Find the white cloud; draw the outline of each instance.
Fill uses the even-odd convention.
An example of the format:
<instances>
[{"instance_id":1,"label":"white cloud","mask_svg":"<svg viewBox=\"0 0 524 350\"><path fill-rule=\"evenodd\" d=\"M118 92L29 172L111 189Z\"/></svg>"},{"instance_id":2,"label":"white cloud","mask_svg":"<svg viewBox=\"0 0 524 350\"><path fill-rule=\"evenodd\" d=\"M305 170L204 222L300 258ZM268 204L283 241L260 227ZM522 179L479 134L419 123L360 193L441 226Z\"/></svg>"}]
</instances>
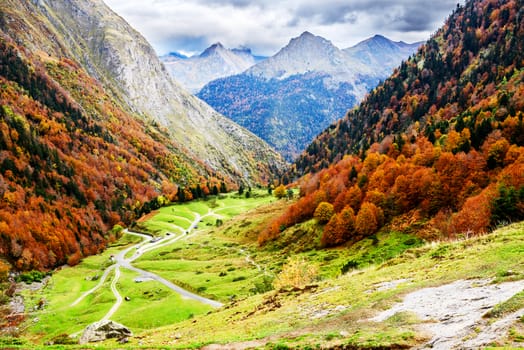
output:
<instances>
[{"instance_id":1,"label":"white cloud","mask_svg":"<svg viewBox=\"0 0 524 350\"><path fill-rule=\"evenodd\" d=\"M287 43L291 38L299 35L306 30L330 40L336 45L342 48L348 47L375 34L381 34L391 39L409 42L426 40L445 20L456 6L458 0L380 0L376 1L360 0L289 0L285 1L265 0L256 1L248 0L105 0L107 4L147 38L160 55L171 51L200 52L213 43L220 41L227 47L237 47L243 45L251 48L257 54L272 55Z\"/></svg>"}]
</instances>

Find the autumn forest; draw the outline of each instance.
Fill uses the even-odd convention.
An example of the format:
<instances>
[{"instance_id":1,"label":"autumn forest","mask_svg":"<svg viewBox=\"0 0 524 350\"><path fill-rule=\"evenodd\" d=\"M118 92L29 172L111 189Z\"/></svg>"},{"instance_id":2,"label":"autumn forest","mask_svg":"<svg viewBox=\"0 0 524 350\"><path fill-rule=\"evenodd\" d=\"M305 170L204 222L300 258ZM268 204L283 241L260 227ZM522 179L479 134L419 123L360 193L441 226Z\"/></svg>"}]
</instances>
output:
<instances>
[{"instance_id":1,"label":"autumn forest","mask_svg":"<svg viewBox=\"0 0 524 350\"><path fill-rule=\"evenodd\" d=\"M414 56L403 62L393 75L371 92L360 106L351 111L341 120L320 134L295 163L287 177L299 179L301 198L259 235L260 245L276 238L286 228L314 217L325 226L321 242L327 247L357 241L376 232L386 223L395 227L407 227L417 223L418 234L429 240L486 233L498 225L524 219L524 26L522 1L469 1L464 7L457 7L446 23Z\"/></svg>"},{"instance_id":2,"label":"autumn forest","mask_svg":"<svg viewBox=\"0 0 524 350\"><path fill-rule=\"evenodd\" d=\"M322 232L321 245L328 247L354 242L374 234L386 225L399 228L417 227L417 235L429 240L484 233L501 224L524 219L524 8L522 0L476 0L457 7L443 26L414 55L403 62L392 75L370 92L361 104L328 128L313 141L285 174L265 174L265 180L257 185L268 186L267 179L278 179L287 186L299 188L300 197L288 205L283 215L272 219L258 235L259 246L276 239L287 228L315 218ZM118 95L88 74L80 64L69 58L53 56L41 51L32 52L3 32L0 42L0 253L6 260L1 262L0 270L5 271L11 266L18 270L47 270L63 264L75 265L85 256L98 253L118 237L112 227L130 225L141 216L171 201L186 201L238 188L239 181L211 168L205 160L196 159L153 120L137 117ZM0 27L6 27L6 19L0 15Z\"/></svg>"},{"instance_id":3,"label":"autumn forest","mask_svg":"<svg viewBox=\"0 0 524 350\"><path fill-rule=\"evenodd\" d=\"M94 254L105 248L107 242L117 238L111 230L115 224L129 225L137 218L169 200L188 200L225 189L233 183L206 167L204 163L190 159L156 125L149 125L133 117L104 91L103 87L69 59L56 60L45 55L37 59L3 35L0 39L0 166L0 253L19 270L46 270L65 263L74 265L84 256Z\"/></svg>"}]
</instances>

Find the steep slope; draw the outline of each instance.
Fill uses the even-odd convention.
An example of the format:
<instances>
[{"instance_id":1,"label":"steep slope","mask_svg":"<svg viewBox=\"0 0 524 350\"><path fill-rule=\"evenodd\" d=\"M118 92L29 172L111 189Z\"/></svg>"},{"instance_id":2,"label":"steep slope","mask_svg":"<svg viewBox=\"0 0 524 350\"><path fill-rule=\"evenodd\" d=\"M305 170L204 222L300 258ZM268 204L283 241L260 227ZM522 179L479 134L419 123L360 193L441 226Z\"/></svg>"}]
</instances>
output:
<instances>
[{"instance_id":1,"label":"steep slope","mask_svg":"<svg viewBox=\"0 0 524 350\"><path fill-rule=\"evenodd\" d=\"M258 135L284 155L286 159L293 160L319 132L346 113L346 111L363 98L366 92L391 73L391 62L395 61L392 47L397 48L396 65L400 63L402 57L407 58L404 47L392 42L387 48L388 66L377 58L370 62L366 60L365 51L372 50L366 54L375 57L382 57L385 50L379 44L371 45L377 38L370 39L369 46L360 45L360 50L349 53L336 47L328 40L306 32L300 36L291 40L289 44L272 57L254 66L242 74L214 81L205 86L198 95L217 110ZM380 61L381 67L376 69L373 65Z\"/></svg>"},{"instance_id":2,"label":"steep slope","mask_svg":"<svg viewBox=\"0 0 524 350\"><path fill-rule=\"evenodd\" d=\"M238 74L248 69L256 63L256 59L251 53L250 49L227 49L220 43L215 43L199 55L184 59L178 59L174 60L173 57L168 55L160 58L171 75L184 87L193 93L197 93L204 86L211 81L221 78Z\"/></svg>"},{"instance_id":3,"label":"steep slope","mask_svg":"<svg viewBox=\"0 0 524 350\"><path fill-rule=\"evenodd\" d=\"M425 225L423 232L432 238L483 233L501 223L524 219L524 68L524 39L523 4L521 0L502 1L477 0L468 2L453 13L445 24L411 59L407 61L369 95L364 102L318 136L294 165L295 175L307 174L302 180L301 192L303 196L285 215L274 221L260 239L261 243L278 236L281 229L312 218L320 202L328 214L321 217L328 223L324 228L323 243L329 246L357 240L375 233L385 222L399 227L408 227L413 224Z\"/></svg>"},{"instance_id":4,"label":"steep slope","mask_svg":"<svg viewBox=\"0 0 524 350\"><path fill-rule=\"evenodd\" d=\"M100 251L118 232L107 232L116 224L130 224L142 214L156 207L167 199L180 200L191 195L191 189L205 193L215 187L234 187L239 180L258 181L271 176L268 169L278 170L282 162L260 140L211 110L203 103L178 90L168 78L161 64L153 60L148 64L148 52L155 57L149 45L139 40L135 42L127 25L121 21L113 22L99 2L62 2L28 1L3 1L0 5L0 195L0 259L9 261L15 269L48 269L64 263L75 264L83 256ZM159 103L152 116L136 114L147 110L149 103ZM196 141L206 152L188 152ZM176 142L174 134L189 138L189 143ZM142 81L148 92L139 94L138 81ZM206 141L206 128L218 129L210 133L211 142ZM119 30L109 30L104 20L115 24ZM118 42L111 40L111 35L124 37ZM173 118L169 111L179 112L178 119ZM83 23L68 22L72 17ZM198 158L197 153L205 153L206 157ZM202 126L202 132L198 134L195 128ZM188 135L180 135L182 127ZM223 138L225 144L220 143L217 138ZM133 56L125 57L127 50ZM178 96L180 101L169 99Z\"/></svg>"},{"instance_id":5,"label":"steep slope","mask_svg":"<svg viewBox=\"0 0 524 350\"><path fill-rule=\"evenodd\" d=\"M75 264L84 255L93 254L104 248L106 241L115 238L113 233L106 233L112 226L121 222L129 224L141 211L143 204L153 200L161 194L160 187L177 190L170 180L179 183L197 183L200 176L207 176L212 182L210 169L184 156L168 138L156 128L132 118L106 93L101 85L71 60L44 55L39 57L33 56L2 33L0 39L0 79L2 86L0 97L0 193L2 199L0 206L0 255L9 261L18 269L46 269L64 263Z\"/></svg>"},{"instance_id":6,"label":"steep slope","mask_svg":"<svg viewBox=\"0 0 524 350\"><path fill-rule=\"evenodd\" d=\"M33 51L40 50L58 57L64 56L75 59L91 74L103 83L111 93L133 112L139 114L146 120L152 120L167 130L172 138L185 148L185 153L196 159L201 159L215 171L220 171L239 180L255 182L266 177L269 170L282 168L283 164L275 152L259 139L217 113L204 103L185 91L173 81L151 47L140 34L131 28L125 21L110 10L101 0L87 1L83 0L63 1L16 1L10 0L5 2L8 17L15 16L7 22L20 21L19 27L24 27L26 31L19 31L15 28L17 38ZM39 39L47 32L46 38ZM8 25L8 30L14 26Z\"/></svg>"},{"instance_id":7,"label":"steep slope","mask_svg":"<svg viewBox=\"0 0 524 350\"><path fill-rule=\"evenodd\" d=\"M495 98L501 88L509 88L505 83L522 67L520 48L522 44L522 35L517 18L508 18L509 8L501 12L493 3L468 2L468 7L450 18L444 27L437 32L411 60L405 62L356 109L348 113L346 117L324 131L296 163L298 174L307 173L323 164L327 165L346 154L364 151L376 141L380 142L389 135L393 136L401 132L408 133L408 128L416 123L418 130L414 131L409 130L410 134L425 134L433 142L444 133L454 129L452 124L460 120L457 131L461 132L466 126L471 133L473 145L477 149L493 125L487 125L494 116L478 115L486 106L477 105L488 96ZM472 19L467 23L457 23L465 17ZM323 151L317 154L314 149L321 144ZM489 105L499 108L498 98ZM507 7L516 3L506 1L502 4ZM501 112L504 118L508 112L505 107ZM521 96L512 94L514 102ZM508 103L504 97L502 107ZM469 125L464 125L466 118ZM515 16L520 16L520 10Z\"/></svg>"}]
</instances>

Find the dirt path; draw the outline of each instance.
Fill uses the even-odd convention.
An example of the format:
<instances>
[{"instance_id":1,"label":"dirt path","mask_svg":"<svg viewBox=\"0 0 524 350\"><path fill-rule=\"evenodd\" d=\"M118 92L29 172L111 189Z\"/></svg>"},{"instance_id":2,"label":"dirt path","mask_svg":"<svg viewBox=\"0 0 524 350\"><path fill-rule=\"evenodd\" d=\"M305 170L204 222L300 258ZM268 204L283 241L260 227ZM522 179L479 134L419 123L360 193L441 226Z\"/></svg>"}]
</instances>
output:
<instances>
[{"instance_id":1,"label":"dirt path","mask_svg":"<svg viewBox=\"0 0 524 350\"><path fill-rule=\"evenodd\" d=\"M140 274L142 278L156 281L163 284L180 295L185 298L196 300L214 307L220 307L223 305L216 301L199 296L186 290L155 274L145 270L139 269L131 265L131 263L145 253L173 243L191 234L197 227L201 220L205 217L212 215L218 215L211 210L204 215L194 212L195 217L193 221L186 219L191 223L187 230L181 228L182 234L177 236L173 234L170 238L165 238L157 240L152 240L152 237L143 234L130 231L126 229L123 233L138 236L145 240L128 248L118 253L115 257L115 263L107 268L104 272L98 284L91 289L85 292L70 305L74 306L81 302L84 298L103 286L110 272L115 271L111 284L111 289L116 299L114 304L102 320L108 320L118 309L121 306L123 299L116 287L116 285L120 277L120 267L134 271ZM133 249L136 249L135 253L130 257L126 259L126 255Z\"/></svg>"},{"instance_id":2,"label":"dirt path","mask_svg":"<svg viewBox=\"0 0 524 350\"><path fill-rule=\"evenodd\" d=\"M115 269L115 275L111 284L111 289L116 298L116 302L115 303L109 311L102 319L102 321L107 320L109 320L112 315L116 312L121 305L123 300L122 296L121 296L116 287L116 285L120 277L120 268L118 265Z\"/></svg>"},{"instance_id":3,"label":"dirt path","mask_svg":"<svg viewBox=\"0 0 524 350\"><path fill-rule=\"evenodd\" d=\"M505 335L517 316L524 314L524 309L510 315L490 325L481 317L496 305L507 300L516 294L524 290L524 281L509 282L498 284L490 284L490 280L460 280L453 283L433 288L426 288L411 293L405 296L403 302L397 304L376 316L371 321L381 322L399 312L409 311L415 313L424 323L420 325L421 329L429 333L432 337L430 341L423 345L419 349L473 349L485 346Z\"/></svg>"}]
</instances>

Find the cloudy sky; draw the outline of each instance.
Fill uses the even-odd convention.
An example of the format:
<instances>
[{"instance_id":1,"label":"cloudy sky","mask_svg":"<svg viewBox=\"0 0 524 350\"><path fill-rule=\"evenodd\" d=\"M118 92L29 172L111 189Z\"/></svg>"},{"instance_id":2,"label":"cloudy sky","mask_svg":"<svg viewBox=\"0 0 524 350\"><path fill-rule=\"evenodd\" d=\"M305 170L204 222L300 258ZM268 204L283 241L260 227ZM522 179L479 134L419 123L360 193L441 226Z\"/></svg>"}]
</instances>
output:
<instances>
[{"instance_id":1,"label":"cloudy sky","mask_svg":"<svg viewBox=\"0 0 524 350\"><path fill-rule=\"evenodd\" d=\"M215 42L220 42L230 48L245 46L251 48L255 54L272 55L288 43L291 38L296 37L306 30L330 40L340 48L347 48L375 34L381 34L393 40L411 42L426 40L439 27L462 0L264 0L104 0L112 9L124 18L136 29L144 35L160 55L174 50L188 54L199 53Z\"/></svg>"}]
</instances>

